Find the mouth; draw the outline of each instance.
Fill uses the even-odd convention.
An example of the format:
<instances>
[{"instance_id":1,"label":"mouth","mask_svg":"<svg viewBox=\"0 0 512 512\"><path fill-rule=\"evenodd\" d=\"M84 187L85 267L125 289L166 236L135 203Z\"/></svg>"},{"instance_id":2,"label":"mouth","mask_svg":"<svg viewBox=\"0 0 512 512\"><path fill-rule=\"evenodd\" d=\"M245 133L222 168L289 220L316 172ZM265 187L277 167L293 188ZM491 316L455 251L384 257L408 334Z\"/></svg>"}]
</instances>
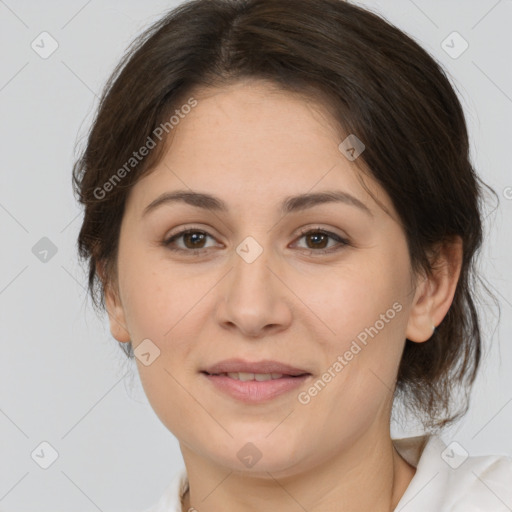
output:
<instances>
[{"instance_id":1,"label":"mouth","mask_svg":"<svg viewBox=\"0 0 512 512\"><path fill-rule=\"evenodd\" d=\"M204 369L203 372L212 375L227 375L233 378L239 376L238 380L269 380L267 376L271 378L280 378L283 376L293 377L302 376L306 374L311 374L307 370L277 361L269 360L264 360L255 362L251 362L240 359L227 359ZM259 379L255 376L261 377Z\"/></svg>"},{"instance_id":2,"label":"mouth","mask_svg":"<svg viewBox=\"0 0 512 512\"><path fill-rule=\"evenodd\" d=\"M201 372L210 376L215 376L228 377L232 379L241 381L245 382L250 381L255 381L262 382L271 380L275 380L285 378L297 378L311 374L305 373L297 375L293 375L278 373L261 373L239 372L210 373L206 372Z\"/></svg>"},{"instance_id":3,"label":"mouth","mask_svg":"<svg viewBox=\"0 0 512 512\"><path fill-rule=\"evenodd\" d=\"M215 389L239 401L246 403L256 403L267 402L281 395L291 391L302 385L312 374L306 370L275 361L248 362L238 359L223 361L200 372Z\"/></svg>"}]
</instances>

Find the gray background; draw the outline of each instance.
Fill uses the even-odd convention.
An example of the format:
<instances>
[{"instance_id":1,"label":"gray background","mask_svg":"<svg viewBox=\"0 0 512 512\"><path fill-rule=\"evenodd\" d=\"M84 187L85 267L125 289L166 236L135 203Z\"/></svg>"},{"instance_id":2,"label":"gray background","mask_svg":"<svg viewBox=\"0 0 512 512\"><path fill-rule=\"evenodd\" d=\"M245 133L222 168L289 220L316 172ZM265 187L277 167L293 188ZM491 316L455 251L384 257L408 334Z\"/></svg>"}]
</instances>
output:
<instances>
[{"instance_id":1,"label":"gray background","mask_svg":"<svg viewBox=\"0 0 512 512\"><path fill-rule=\"evenodd\" d=\"M85 293L86 274L77 261L75 242L80 223L80 211L73 198L70 178L76 143L83 142L105 80L131 40L177 1L56 1L0 0L0 136L1 144L0 231L2 243L0 278L0 378L0 509L7 511L50 511L65 510L140 511L156 502L182 461L177 442L157 418L145 398L133 365L128 363L109 332L106 317L97 318ZM501 301L502 317L499 327L492 311L485 317L485 331L492 344L474 391L471 409L465 419L445 434L445 441L457 440L470 454L500 453L512 455L512 310L512 273L510 263L512 220L512 175L509 164L512 81L510 64L512 8L511 0L435 1L418 0L366 1L358 3L379 12L422 44L447 70L462 99L471 132L473 162L482 176L500 194L501 207L487 218L488 238L482 254L483 271ZM455 59L441 47L444 40L456 30L470 46ZM51 42L39 35L46 30L58 43L58 49L45 60L31 48L32 41L48 50ZM51 453L38 445L45 440L58 452L58 459L46 470L36 464ZM399 429L394 425L394 437L416 433L414 425ZM462 49L460 39L447 39L453 53ZM58 251L43 255L49 241L39 241L46 236Z\"/></svg>"}]
</instances>

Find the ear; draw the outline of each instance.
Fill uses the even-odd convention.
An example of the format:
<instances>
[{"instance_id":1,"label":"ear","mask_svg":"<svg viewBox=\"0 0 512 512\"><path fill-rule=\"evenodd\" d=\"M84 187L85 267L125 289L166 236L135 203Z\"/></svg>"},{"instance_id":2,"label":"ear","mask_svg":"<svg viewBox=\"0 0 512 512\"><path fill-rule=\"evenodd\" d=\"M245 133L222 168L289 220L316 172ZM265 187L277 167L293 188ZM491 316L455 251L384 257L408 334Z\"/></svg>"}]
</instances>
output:
<instances>
[{"instance_id":1,"label":"ear","mask_svg":"<svg viewBox=\"0 0 512 512\"><path fill-rule=\"evenodd\" d=\"M113 284L110 279L107 279L106 272L103 262L99 261L96 266L96 270L102 282L103 286L104 299L106 308L109 318L111 335L119 342L127 342L131 341L126 325L125 313L119 295L118 287Z\"/></svg>"},{"instance_id":2,"label":"ear","mask_svg":"<svg viewBox=\"0 0 512 512\"><path fill-rule=\"evenodd\" d=\"M406 332L406 336L409 340L419 343L424 342L431 338L435 327L439 325L447 313L452 303L461 270L463 251L463 243L461 237L457 236L450 241L445 242L440 246L433 262L432 277L422 277L416 288L415 295L412 305Z\"/></svg>"}]
</instances>

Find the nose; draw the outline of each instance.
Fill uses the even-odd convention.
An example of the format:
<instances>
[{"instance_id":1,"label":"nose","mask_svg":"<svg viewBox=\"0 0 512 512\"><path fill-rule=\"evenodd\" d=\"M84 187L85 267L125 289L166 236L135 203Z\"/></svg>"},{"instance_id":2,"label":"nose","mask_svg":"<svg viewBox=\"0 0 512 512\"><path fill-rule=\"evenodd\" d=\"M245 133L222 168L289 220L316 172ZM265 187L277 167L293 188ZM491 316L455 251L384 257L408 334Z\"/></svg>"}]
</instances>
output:
<instances>
[{"instance_id":1,"label":"nose","mask_svg":"<svg viewBox=\"0 0 512 512\"><path fill-rule=\"evenodd\" d=\"M233 256L233 267L221 284L218 305L216 312L217 321L223 328L234 331L238 330L242 335L252 338L258 338L279 332L288 328L292 319L292 311L291 302L293 295L286 285L283 267L277 258L269 258L270 250L265 249L253 261L254 253L251 258L249 252L243 253L244 245ZM249 245L249 251L255 251L254 247Z\"/></svg>"}]
</instances>

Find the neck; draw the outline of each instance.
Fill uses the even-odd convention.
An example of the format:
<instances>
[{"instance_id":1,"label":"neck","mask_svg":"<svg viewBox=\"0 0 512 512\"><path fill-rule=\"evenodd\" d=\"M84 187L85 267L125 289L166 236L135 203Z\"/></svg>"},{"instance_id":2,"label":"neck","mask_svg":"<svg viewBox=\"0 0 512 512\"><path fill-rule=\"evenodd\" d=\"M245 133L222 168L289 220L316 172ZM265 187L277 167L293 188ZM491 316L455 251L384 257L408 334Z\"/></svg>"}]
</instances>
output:
<instances>
[{"instance_id":1,"label":"neck","mask_svg":"<svg viewBox=\"0 0 512 512\"><path fill-rule=\"evenodd\" d=\"M264 471L248 475L226 467L219 466L191 451L186 446L181 446L187 470L190 492L185 496L183 511L196 510L202 512L211 512L221 510L225 512L247 512L264 511L270 508L286 512L295 512L300 509L311 511L329 510L357 512L389 512L394 510L414 475L416 470L398 455L388 434L385 438L366 436L346 445L339 451L315 466L301 471L288 468L286 472L280 471Z\"/></svg>"}]
</instances>

